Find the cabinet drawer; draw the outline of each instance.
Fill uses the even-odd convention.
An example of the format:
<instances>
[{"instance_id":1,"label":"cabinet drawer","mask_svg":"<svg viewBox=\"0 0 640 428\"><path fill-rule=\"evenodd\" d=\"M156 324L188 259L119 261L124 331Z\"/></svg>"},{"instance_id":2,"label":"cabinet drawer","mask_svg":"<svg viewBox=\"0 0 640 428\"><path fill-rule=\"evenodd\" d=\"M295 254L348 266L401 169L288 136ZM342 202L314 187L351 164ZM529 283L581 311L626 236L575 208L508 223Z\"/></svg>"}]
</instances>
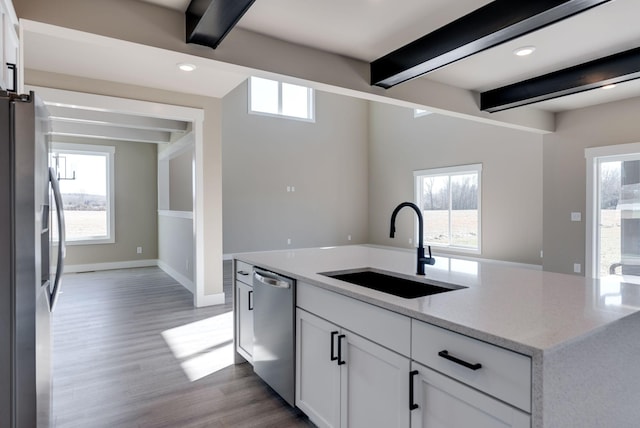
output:
<instances>
[{"instance_id":1,"label":"cabinet drawer","mask_svg":"<svg viewBox=\"0 0 640 428\"><path fill-rule=\"evenodd\" d=\"M513 405L527 412L531 412L531 359L526 356L456 333L416 320L412 320L412 359L420 363ZM481 364L481 368L473 370L462 363ZM445 350L450 358L461 360L457 363L438 354Z\"/></svg>"},{"instance_id":2,"label":"cabinet drawer","mask_svg":"<svg viewBox=\"0 0 640 428\"><path fill-rule=\"evenodd\" d=\"M364 302L330 291L298 281L296 302L297 306L340 326L388 348L398 353L406 356L410 356L410 318Z\"/></svg>"},{"instance_id":3,"label":"cabinet drawer","mask_svg":"<svg viewBox=\"0 0 640 428\"><path fill-rule=\"evenodd\" d=\"M248 285L252 285L252 278L253 266L247 263L243 262L239 260L235 260L235 270L234 274L237 281L240 281Z\"/></svg>"}]
</instances>

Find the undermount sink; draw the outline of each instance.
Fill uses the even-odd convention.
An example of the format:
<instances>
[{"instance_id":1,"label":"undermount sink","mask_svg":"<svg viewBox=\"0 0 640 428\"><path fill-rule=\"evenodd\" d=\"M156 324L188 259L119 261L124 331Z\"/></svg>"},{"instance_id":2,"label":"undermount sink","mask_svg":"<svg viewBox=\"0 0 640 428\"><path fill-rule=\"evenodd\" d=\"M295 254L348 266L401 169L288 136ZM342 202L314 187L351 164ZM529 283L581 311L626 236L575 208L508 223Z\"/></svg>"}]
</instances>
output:
<instances>
[{"instance_id":1,"label":"undermount sink","mask_svg":"<svg viewBox=\"0 0 640 428\"><path fill-rule=\"evenodd\" d=\"M319 273L325 276L382 292L409 299L467 288L463 286L423 279L372 268L361 268L355 269Z\"/></svg>"}]
</instances>

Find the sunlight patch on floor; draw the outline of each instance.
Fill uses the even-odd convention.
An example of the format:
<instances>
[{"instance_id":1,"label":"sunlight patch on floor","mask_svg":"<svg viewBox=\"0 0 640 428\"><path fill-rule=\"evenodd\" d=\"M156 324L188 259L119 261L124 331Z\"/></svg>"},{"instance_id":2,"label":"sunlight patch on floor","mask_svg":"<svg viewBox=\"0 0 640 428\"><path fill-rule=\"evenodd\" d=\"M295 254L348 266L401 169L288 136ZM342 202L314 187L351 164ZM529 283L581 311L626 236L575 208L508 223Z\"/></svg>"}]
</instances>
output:
<instances>
[{"instance_id":1,"label":"sunlight patch on floor","mask_svg":"<svg viewBox=\"0 0 640 428\"><path fill-rule=\"evenodd\" d=\"M163 331L161 334L191 382L205 377L233 364L233 312L228 312L223 314Z\"/></svg>"}]
</instances>

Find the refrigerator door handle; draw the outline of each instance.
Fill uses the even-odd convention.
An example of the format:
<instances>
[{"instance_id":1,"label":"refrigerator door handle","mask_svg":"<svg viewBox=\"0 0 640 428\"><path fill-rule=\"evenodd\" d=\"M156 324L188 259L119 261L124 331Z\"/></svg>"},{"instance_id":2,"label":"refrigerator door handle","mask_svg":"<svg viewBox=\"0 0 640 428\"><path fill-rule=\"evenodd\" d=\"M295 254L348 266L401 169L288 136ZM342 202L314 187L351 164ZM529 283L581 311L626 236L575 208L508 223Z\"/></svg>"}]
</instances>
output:
<instances>
[{"instance_id":1,"label":"refrigerator door handle","mask_svg":"<svg viewBox=\"0 0 640 428\"><path fill-rule=\"evenodd\" d=\"M56 207L58 232L59 236L58 243L58 250L57 263L55 277L52 287L50 290L50 311L53 312L60 288L61 280L64 268L64 259L66 255L66 244L65 221L64 217L63 202L55 169L51 167L49 169L49 178L50 180Z\"/></svg>"}]
</instances>

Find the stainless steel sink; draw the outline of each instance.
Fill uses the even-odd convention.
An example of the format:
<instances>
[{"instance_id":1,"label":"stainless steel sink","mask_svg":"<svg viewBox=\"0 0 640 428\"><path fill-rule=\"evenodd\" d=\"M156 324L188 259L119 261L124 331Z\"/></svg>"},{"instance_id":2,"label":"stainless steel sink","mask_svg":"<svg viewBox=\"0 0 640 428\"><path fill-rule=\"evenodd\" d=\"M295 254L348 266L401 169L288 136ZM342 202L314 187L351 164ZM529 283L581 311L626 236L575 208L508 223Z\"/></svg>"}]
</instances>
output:
<instances>
[{"instance_id":1,"label":"stainless steel sink","mask_svg":"<svg viewBox=\"0 0 640 428\"><path fill-rule=\"evenodd\" d=\"M413 276L390 272L373 268L361 268L319 273L322 275L353 284L409 299L467 288L467 287L447 283L443 283L423 278L417 278Z\"/></svg>"}]
</instances>

